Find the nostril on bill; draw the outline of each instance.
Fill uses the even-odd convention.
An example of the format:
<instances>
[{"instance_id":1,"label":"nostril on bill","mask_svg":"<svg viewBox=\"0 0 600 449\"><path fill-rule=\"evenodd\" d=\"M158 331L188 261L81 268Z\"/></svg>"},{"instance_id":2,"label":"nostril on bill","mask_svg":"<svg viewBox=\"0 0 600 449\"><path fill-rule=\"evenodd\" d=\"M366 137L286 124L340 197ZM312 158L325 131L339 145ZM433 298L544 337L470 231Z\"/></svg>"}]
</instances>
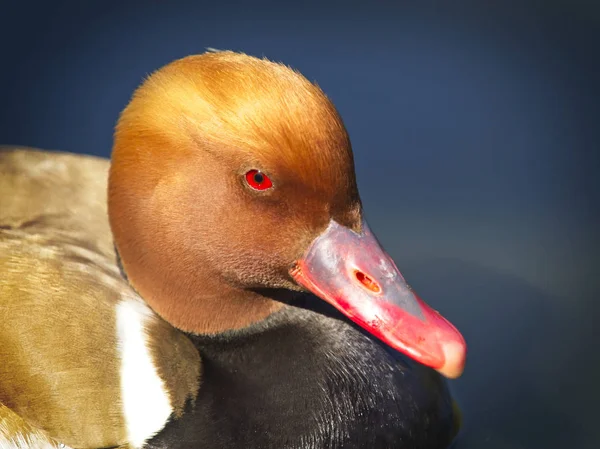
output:
<instances>
[{"instance_id":1,"label":"nostril on bill","mask_svg":"<svg viewBox=\"0 0 600 449\"><path fill-rule=\"evenodd\" d=\"M380 285L373 279L369 276L361 271L355 269L355 275L356 279L362 287L368 290L373 293L380 293L381 289Z\"/></svg>"}]
</instances>

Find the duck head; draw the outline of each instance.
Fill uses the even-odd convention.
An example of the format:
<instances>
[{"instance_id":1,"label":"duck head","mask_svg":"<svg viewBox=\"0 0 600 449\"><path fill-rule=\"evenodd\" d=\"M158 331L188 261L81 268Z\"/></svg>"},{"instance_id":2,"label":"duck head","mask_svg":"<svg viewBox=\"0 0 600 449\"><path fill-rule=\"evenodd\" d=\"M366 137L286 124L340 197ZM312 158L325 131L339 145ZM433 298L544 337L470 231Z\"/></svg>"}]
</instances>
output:
<instances>
[{"instance_id":1,"label":"duck head","mask_svg":"<svg viewBox=\"0 0 600 449\"><path fill-rule=\"evenodd\" d=\"M283 306L263 291L267 289L310 291L392 347L452 378L462 374L467 347L460 333L413 292L364 221L356 182L352 152L348 134L335 108L319 88L285 65L227 51L188 57L169 64L149 77L136 92L119 119L115 135L109 182L109 219L123 267L132 285L159 315L176 327L187 332L210 334L242 328L262 320Z\"/></svg>"}]
</instances>

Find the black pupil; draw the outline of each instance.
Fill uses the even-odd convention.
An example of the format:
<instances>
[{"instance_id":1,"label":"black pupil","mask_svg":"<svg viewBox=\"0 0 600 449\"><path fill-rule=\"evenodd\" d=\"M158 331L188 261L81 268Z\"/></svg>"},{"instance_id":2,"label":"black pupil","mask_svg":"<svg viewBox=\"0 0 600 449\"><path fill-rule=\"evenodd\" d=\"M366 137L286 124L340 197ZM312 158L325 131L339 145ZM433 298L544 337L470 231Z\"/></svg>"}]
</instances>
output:
<instances>
[{"instance_id":1,"label":"black pupil","mask_svg":"<svg viewBox=\"0 0 600 449\"><path fill-rule=\"evenodd\" d=\"M264 180L264 177L262 173L258 172L254 174L254 180L257 184L261 184Z\"/></svg>"}]
</instances>

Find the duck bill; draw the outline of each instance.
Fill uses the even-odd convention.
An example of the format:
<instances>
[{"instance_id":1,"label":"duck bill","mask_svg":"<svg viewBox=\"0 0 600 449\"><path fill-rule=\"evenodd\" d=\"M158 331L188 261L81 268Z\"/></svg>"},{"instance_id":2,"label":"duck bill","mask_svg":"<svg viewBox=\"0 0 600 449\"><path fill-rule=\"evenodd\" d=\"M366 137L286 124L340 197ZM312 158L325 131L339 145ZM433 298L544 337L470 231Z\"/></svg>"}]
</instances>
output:
<instances>
[{"instance_id":1,"label":"duck bill","mask_svg":"<svg viewBox=\"0 0 600 449\"><path fill-rule=\"evenodd\" d=\"M291 273L296 282L335 307L350 319L393 348L438 371L446 377L455 378L462 374L466 358L466 343L459 331L448 321L419 298L406 282L392 260L383 249L364 221L361 232L357 233L331 220L327 229L313 241L302 259L297 262Z\"/></svg>"}]
</instances>

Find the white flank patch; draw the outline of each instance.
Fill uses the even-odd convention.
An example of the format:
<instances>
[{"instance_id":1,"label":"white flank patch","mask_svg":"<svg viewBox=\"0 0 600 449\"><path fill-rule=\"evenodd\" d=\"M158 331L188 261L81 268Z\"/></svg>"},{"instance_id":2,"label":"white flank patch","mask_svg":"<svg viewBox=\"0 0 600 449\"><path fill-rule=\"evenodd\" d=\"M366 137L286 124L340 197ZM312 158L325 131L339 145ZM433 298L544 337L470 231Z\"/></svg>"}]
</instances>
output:
<instances>
[{"instance_id":1,"label":"white flank patch","mask_svg":"<svg viewBox=\"0 0 600 449\"><path fill-rule=\"evenodd\" d=\"M152 315L152 311L138 299L125 297L123 301L118 304L116 312L117 332L121 357L121 396L129 443L133 446L139 448L149 439L164 427L172 412L171 404L163 383L158 374L147 346L147 339L145 325Z\"/></svg>"}]
</instances>

